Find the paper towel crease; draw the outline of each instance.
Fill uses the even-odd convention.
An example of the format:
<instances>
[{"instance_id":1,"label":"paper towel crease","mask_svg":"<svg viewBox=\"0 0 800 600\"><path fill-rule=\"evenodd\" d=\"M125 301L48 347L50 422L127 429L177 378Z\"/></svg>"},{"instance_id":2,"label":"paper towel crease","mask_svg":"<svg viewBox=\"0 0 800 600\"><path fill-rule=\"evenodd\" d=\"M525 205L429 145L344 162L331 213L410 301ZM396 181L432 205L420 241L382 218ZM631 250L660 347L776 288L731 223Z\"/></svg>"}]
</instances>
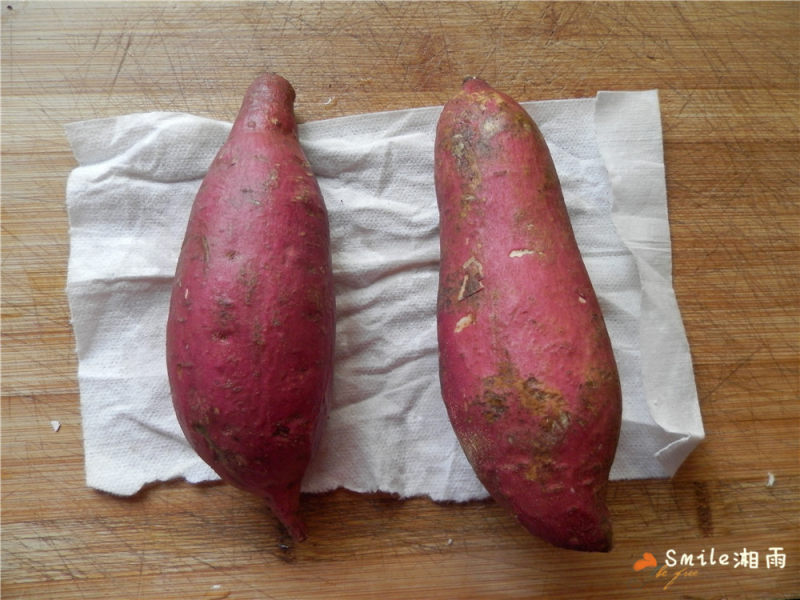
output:
<instances>
[{"instance_id":1,"label":"paper towel crease","mask_svg":"<svg viewBox=\"0 0 800 600\"><path fill-rule=\"evenodd\" d=\"M381 491L406 496L427 496L437 501L465 501L488 496L468 464L449 423L439 391L435 309L438 280L438 214L432 176L434 132L441 106L336 118L299 125L299 137L322 189L329 212L337 306L337 334L332 408L321 444L303 483L304 492L322 492L342 487L359 492ZM129 495L154 482L180 478L195 483L217 478L186 443L173 413L165 365L165 328L171 283L191 204L208 166L226 138L232 124L182 113L150 112L67 124L66 133L78 164L68 178L66 198L71 233L67 290L76 342L87 485L114 494ZM579 246L602 307L620 371L623 391L623 427L611 475L614 479L670 477L704 436L688 345L671 283L671 259L658 94L649 92L601 92L594 98L522 103L538 123L552 151Z\"/></svg>"}]
</instances>

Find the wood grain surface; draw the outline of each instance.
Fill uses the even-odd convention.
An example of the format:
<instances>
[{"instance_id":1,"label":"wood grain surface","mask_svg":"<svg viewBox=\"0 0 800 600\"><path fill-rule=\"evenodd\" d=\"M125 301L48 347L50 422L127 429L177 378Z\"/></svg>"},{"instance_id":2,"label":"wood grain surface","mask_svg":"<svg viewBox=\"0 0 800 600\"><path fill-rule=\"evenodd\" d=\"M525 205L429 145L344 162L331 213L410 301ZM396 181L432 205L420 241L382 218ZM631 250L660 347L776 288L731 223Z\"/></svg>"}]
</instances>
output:
<instances>
[{"instance_id":1,"label":"wood grain surface","mask_svg":"<svg viewBox=\"0 0 800 600\"><path fill-rule=\"evenodd\" d=\"M5 0L2 17L2 598L382 599L639 598L729 599L800 598L800 464L799 457L800 227L799 217L800 5L796 2L631 3L361 2L296 3L164 2L102 4ZM523 101L589 96L600 90L660 89L676 291L691 347L707 437L671 480L614 481L609 492L617 546L606 556L555 550L524 532L492 503L445 504L342 491L303 498L311 539L294 546L258 501L225 485L162 484L124 500L85 487L74 343L65 293L68 235L64 196L67 175L76 166L63 132L65 122L151 110L178 110L230 121L251 78L265 68L283 73L298 90L297 115L302 120L445 103L468 73L479 75ZM670 552L696 555L693 568L667 567ZM733 564L743 551L758 552L759 565ZM632 568L645 552L653 553L659 567ZM712 553L729 555L729 565L708 564ZM786 563L767 562L773 548L780 548Z\"/></svg>"}]
</instances>

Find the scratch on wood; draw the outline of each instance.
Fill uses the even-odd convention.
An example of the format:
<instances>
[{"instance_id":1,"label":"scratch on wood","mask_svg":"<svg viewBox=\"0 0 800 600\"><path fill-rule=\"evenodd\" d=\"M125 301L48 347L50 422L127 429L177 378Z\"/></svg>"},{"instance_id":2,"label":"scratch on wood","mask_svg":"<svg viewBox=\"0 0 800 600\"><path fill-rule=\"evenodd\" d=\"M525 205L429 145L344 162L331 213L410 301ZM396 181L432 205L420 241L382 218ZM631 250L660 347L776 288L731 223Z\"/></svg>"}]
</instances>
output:
<instances>
[{"instance_id":1,"label":"scratch on wood","mask_svg":"<svg viewBox=\"0 0 800 600\"><path fill-rule=\"evenodd\" d=\"M711 496L706 482L696 481L693 485L694 489L695 503L698 526L704 538L712 535L714 531L711 504Z\"/></svg>"},{"instance_id":2,"label":"scratch on wood","mask_svg":"<svg viewBox=\"0 0 800 600\"><path fill-rule=\"evenodd\" d=\"M112 92L115 86L123 66L127 58L132 42L133 35L131 32L128 36L126 45L123 51L123 54L119 63L112 81L110 93Z\"/></svg>"}]
</instances>

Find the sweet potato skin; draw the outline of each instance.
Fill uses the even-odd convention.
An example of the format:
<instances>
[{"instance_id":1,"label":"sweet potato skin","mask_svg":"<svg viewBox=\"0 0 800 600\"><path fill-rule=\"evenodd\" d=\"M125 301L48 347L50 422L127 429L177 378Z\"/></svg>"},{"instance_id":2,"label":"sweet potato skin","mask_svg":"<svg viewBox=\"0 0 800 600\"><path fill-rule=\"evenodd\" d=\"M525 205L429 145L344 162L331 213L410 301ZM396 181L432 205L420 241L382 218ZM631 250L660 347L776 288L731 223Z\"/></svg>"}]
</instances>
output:
<instances>
[{"instance_id":1,"label":"sweet potato skin","mask_svg":"<svg viewBox=\"0 0 800 600\"><path fill-rule=\"evenodd\" d=\"M558 177L544 138L527 112L510 97L495 90L478 78L465 79L461 92L445 105L437 126L435 149L435 184L440 216L441 259L437 314L441 388L448 415L468 459L488 492L532 533L559 547L588 551L609 551L612 545L611 524L605 500L608 477L618 441L621 418L621 396L618 372L601 310L578 249L563 198Z\"/></svg>"},{"instance_id":2,"label":"sweet potato skin","mask_svg":"<svg viewBox=\"0 0 800 600\"><path fill-rule=\"evenodd\" d=\"M176 270L167 323L167 366L174 408L182 430L193 448L224 480L261 497L297 541L306 538L306 529L298 513L301 480L319 439L327 411L332 375L335 316L328 219L322 194L299 143L293 109L295 93L288 81L276 74L265 73L250 85L228 138L213 161L195 198Z\"/></svg>"}]
</instances>

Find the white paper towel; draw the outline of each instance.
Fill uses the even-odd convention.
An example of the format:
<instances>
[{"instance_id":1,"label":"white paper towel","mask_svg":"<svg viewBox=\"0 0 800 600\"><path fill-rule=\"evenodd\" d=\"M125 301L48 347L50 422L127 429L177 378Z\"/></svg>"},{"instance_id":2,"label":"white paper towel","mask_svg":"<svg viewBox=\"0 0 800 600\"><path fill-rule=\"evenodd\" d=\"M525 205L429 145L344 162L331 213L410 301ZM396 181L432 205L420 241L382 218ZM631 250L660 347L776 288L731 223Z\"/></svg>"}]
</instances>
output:
<instances>
[{"instance_id":1,"label":"white paper towel","mask_svg":"<svg viewBox=\"0 0 800 600\"><path fill-rule=\"evenodd\" d=\"M435 313L438 272L438 216L432 175L434 133L441 106L338 118L299 125L300 139L320 183L329 211L337 302L337 348L332 409L319 452L308 470L303 490L321 492L341 487L360 492L384 491L404 496L426 495L437 501L464 501L488 496L463 455L448 420L439 392ZM148 483L182 477L193 483L218 478L186 444L173 413L166 374L164 333L171 282L191 203L205 171L229 132L230 124L181 113L152 112L67 124L66 133L79 165L68 178L66 200L71 230L67 290L76 340L87 485L115 494L131 495ZM542 130L550 146L581 250L604 312L623 381L623 427L611 478L669 477L704 436L687 341L671 283L671 257L658 96L656 91L640 92L601 92L594 98L524 103Z\"/></svg>"}]
</instances>

